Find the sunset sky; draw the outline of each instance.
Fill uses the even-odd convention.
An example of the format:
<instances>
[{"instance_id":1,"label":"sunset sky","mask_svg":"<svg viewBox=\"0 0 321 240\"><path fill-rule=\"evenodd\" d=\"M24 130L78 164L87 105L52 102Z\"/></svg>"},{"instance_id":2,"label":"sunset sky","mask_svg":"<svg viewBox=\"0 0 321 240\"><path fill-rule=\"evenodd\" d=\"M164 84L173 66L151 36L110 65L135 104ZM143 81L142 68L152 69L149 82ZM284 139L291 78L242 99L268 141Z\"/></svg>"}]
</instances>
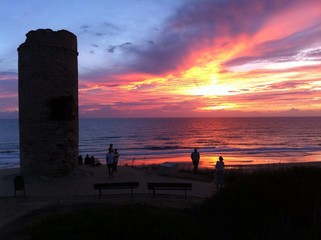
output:
<instances>
[{"instance_id":1,"label":"sunset sky","mask_svg":"<svg viewBox=\"0 0 321 240\"><path fill-rule=\"evenodd\" d=\"M78 40L79 100L79 117L187 117L266 116L321 116L321 0L125 0L46 0L0 0L0 118L17 117L18 105L18 46L25 41L27 31L43 28L55 30L65 29L75 34Z\"/></svg>"}]
</instances>

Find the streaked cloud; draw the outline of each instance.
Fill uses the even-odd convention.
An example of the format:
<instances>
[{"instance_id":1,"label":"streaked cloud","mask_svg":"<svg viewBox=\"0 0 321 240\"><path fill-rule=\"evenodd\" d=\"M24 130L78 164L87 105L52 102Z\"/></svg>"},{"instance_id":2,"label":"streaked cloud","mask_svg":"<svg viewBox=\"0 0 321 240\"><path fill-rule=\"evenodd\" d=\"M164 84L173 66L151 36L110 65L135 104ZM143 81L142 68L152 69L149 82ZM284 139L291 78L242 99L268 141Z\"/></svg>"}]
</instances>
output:
<instances>
[{"instance_id":1,"label":"streaked cloud","mask_svg":"<svg viewBox=\"0 0 321 240\"><path fill-rule=\"evenodd\" d=\"M78 35L79 47L79 100L81 117L130 117L229 116L269 116L304 115L321 116L320 86L321 82L321 2L317 0L261 0L218 1L214 0L202 1L195 0L185 1L166 1L162 5L153 1L137 1L143 15L137 16L129 9L124 9L121 4L113 3L106 16L98 14L105 5L95 4L89 8L95 9L95 22L86 13L69 27ZM0 91L15 95L6 97L16 103L17 93L10 91L10 83L0 80ZM138 8L131 2L122 0L132 8ZM166 9L162 15L158 8ZM0 111L4 111L5 107L1 107Z\"/></svg>"}]
</instances>

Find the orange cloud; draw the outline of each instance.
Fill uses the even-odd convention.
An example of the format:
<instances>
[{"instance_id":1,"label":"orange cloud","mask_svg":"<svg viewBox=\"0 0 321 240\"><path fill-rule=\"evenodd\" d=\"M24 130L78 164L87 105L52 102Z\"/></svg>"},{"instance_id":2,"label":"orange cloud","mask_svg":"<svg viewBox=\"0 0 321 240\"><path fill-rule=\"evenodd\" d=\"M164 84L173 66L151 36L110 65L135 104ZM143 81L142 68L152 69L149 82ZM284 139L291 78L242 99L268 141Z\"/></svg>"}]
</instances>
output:
<instances>
[{"instance_id":1,"label":"orange cloud","mask_svg":"<svg viewBox=\"0 0 321 240\"><path fill-rule=\"evenodd\" d=\"M157 41L142 50L133 45L126 48L129 54L134 54L137 60L124 67L124 71L101 77L98 83L87 82L80 92L83 104L95 106L95 110L114 111L123 116L130 114L142 116L190 116L194 114L198 116L217 116L258 115L263 116L267 114L273 115L294 114L290 109L296 109L295 114L320 115L321 47L318 36L321 32L321 12L320 1L308 0L310 1L249 1L247 6L233 2L193 2L193 6L186 5L165 24L164 30Z\"/></svg>"}]
</instances>

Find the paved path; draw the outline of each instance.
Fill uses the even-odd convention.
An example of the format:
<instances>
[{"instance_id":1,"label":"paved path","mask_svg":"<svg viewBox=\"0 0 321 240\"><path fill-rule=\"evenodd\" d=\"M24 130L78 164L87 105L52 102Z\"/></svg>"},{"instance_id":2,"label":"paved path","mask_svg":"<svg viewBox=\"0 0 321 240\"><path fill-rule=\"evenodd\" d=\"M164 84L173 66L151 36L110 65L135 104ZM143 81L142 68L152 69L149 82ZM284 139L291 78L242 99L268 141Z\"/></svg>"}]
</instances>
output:
<instances>
[{"instance_id":1,"label":"paved path","mask_svg":"<svg viewBox=\"0 0 321 240\"><path fill-rule=\"evenodd\" d=\"M208 183L170 177L144 171L129 167L119 167L118 171L113 179L108 179L107 166L94 167L86 166L81 166L70 175L66 177L54 179L38 178L25 180L26 197L23 197L23 192L17 191L17 197L14 197L14 189L13 182L15 176L19 175L19 169L4 169L0 170L0 228L19 217L35 210L39 209L55 204L76 204L86 202L140 202L156 204L179 205L183 207L202 201L212 195L212 184ZM187 199L184 198L184 191L170 191L171 196L161 194L154 199L147 188L147 182L191 182L194 188L187 193ZM104 196L98 200L98 191L93 189L93 184L101 182L121 182L123 181L138 181L140 184L138 189L134 189L134 197L130 199L130 189L112 190L104 191ZM161 193L167 193L162 191Z\"/></svg>"}]
</instances>

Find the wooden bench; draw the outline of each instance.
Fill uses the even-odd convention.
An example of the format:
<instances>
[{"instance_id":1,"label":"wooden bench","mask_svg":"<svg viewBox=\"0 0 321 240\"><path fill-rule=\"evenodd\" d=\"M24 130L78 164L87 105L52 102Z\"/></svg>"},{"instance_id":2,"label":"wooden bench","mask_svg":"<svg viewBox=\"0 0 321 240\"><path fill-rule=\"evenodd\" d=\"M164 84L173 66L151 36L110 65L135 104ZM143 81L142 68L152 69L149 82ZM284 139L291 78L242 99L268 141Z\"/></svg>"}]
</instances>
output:
<instances>
[{"instance_id":1,"label":"wooden bench","mask_svg":"<svg viewBox=\"0 0 321 240\"><path fill-rule=\"evenodd\" d=\"M153 196L154 198L156 194L156 190L184 190L185 194L185 199L187 196L187 190L192 190L192 183L182 183L164 182L148 182L147 184L148 190L152 190L153 194Z\"/></svg>"},{"instance_id":2,"label":"wooden bench","mask_svg":"<svg viewBox=\"0 0 321 240\"><path fill-rule=\"evenodd\" d=\"M100 198L102 194L102 190L113 189L131 189L131 197L133 197L133 189L139 187L139 182L114 182L112 183L98 183L94 184L94 188L95 190L99 190L99 198Z\"/></svg>"}]
</instances>

